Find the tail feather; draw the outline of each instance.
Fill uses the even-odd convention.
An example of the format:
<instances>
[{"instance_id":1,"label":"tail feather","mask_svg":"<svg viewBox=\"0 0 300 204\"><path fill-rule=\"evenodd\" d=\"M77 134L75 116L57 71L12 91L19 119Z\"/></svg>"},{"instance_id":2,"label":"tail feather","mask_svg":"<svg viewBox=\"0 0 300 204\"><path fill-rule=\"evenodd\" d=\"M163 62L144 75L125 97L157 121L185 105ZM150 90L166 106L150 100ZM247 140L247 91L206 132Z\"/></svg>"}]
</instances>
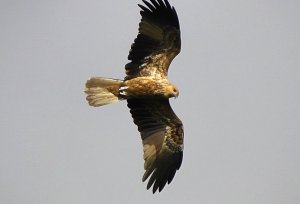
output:
<instances>
[{"instance_id":1,"label":"tail feather","mask_svg":"<svg viewBox=\"0 0 300 204\"><path fill-rule=\"evenodd\" d=\"M101 106L115 102L119 101L120 100L119 95L119 89L123 81L121 80L107 78L97 77L91 77L86 83L85 88L85 92L87 95L86 99L89 103L89 105L94 106Z\"/></svg>"}]
</instances>

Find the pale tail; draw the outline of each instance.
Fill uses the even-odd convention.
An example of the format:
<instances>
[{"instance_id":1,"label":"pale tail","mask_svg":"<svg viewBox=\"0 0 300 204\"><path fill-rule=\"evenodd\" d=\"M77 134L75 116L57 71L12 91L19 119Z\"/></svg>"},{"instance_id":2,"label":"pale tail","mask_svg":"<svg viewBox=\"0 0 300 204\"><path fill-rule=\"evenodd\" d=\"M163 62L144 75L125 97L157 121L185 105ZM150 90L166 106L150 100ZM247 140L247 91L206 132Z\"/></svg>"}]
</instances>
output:
<instances>
[{"instance_id":1,"label":"pale tail","mask_svg":"<svg viewBox=\"0 0 300 204\"><path fill-rule=\"evenodd\" d=\"M89 103L89 105L94 106L101 106L115 102L116 102L121 99L118 97L119 93L119 89L123 81L114 79L98 77L91 77L86 83L85 92L87 95L86 99Z\"/></svg>"}]
</instances>

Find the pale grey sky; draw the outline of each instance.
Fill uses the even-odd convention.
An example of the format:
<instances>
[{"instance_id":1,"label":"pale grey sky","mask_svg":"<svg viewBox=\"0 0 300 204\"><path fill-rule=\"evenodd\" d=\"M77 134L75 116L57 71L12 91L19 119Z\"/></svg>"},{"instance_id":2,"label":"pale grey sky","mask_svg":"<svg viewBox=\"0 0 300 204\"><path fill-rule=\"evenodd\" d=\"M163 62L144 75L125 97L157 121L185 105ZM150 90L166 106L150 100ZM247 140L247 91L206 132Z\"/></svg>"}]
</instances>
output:
<instances>
[{"instance_id":1,"label":"pale grey sky","mask_svg":"<svg viewBox=\"0 0 300 204\"><path fill-rule=\"evenodd\" d=\"M222 1L210 0L170 1L176 8L180 20L182 32L182 51L171 65L169 78L180 90L180 98L170 100L174 110L184 123L185 131L185 147L183 164L170 185L166 186L162 193L153 195L151 191L146 191L146 184L141 182L143 172L142 146L138 131L133 123L125 102L94 109L87 105L83 91L85 80L92 75L123 78L129 48L136 35L140 18L137 0L120 1L102 0L38 0L1 0L0 5L0 66L1 70L0 81L1 92L0 113L0 203L6 204L125 203L180 203L229 204L296 204L300 203L300 41L300 3L296 0L254 0L248 1L232 0Z\"/></svg>"}]
</instances>

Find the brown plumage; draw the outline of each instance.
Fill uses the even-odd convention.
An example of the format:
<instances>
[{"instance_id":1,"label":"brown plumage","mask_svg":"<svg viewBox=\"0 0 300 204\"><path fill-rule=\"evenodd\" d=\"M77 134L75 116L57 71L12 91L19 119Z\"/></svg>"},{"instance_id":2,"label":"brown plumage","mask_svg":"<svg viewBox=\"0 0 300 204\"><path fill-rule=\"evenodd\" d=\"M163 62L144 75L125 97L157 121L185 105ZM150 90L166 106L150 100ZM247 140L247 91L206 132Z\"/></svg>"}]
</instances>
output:
<instances>
[{"instance_id":1,"label":"brown plumage","mask_svg":"<svg viewBox=\"0 0 300 204\"><path fill-rule=\"evenodd\" d=\"M87 95L87 100L91 106L101 106L121 100L126 100L135 124L137 125L143 141L144 161L145 173L142 180L144 181L148 179L147 190L153 186L153 192L160 191L164 188L165 184L171 182L176 172L181 166L183 154L183 140L184 136L182 123L173 111L169 103L169 98L179 96L178 89L167 80L169 66L174 58L180 51L181 44L179 23L176 11L167 0L150 0L150 2L143 0L145 5L140 5L142 18L139 27L139 31L138 35L131 47L128 58L131 61L125 66L126 76L124 80L120 80L100 77L93 77L87 81L85 91Z\"/></svg>"}]
</instances>

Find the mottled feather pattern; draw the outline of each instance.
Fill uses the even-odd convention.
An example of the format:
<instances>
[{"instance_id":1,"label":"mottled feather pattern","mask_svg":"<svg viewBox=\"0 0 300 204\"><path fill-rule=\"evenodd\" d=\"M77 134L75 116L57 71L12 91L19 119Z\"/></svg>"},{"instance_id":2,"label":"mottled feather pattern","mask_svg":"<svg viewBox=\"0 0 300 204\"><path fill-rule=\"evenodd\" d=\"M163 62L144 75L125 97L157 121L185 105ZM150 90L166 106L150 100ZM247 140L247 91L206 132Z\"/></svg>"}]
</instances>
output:
<instances>
[{"instance_id":1,"label":"mottled feather pattern","mask_svg":"<svg viewBox=\"0 0 300 204\"><path fill-rule=\"evenodd\" d=\"M174 97L178 97L179 93L178 89L168 81L168 72L169 66L172 61L180 52L181 47L180 28L176 11L167 0L142 0L145 5L138 5L141 9L140 13L142 18L139 24L138 34L131 47L128 57L129 63L125 65L126 77L122 80L99 77L93 77L87 81L85 91L88 101L91 106L100 106L123 100L127 100L127 104L134 122L137 126L142 138L144 165L145 172L143 176L142 181L148 180L147 189L152 188L153 193L160 191L168 184L172 181L176 172L180 168L183 157L183 142L184 138L183 125L172 109L169 102L169 98Z\"/></svg>"},{"instance_id":2,"label":"mottled feather pattern","mask_svg":"<svg viewBox=\"0 0 300 204\"><path fill-rule=\"evenodd\" d=\"M144 147L145 169L146 171L143 177L143 181L150 177L147 186L147 190L153 185L153 193L164 188L165 184L171 182L182 161L183 139L183 127L182 123L171 109L168 100L147 100L129 99L128 104L135 124L137 125L142 137ZM156 80L167 79L169 65L177 54L179 53L181 48L180 29L179 23L176 11L167 1L157 0L151 0L151 3L143 0L146 6L140 5L142 18L139 27L139 33L131 47L128 58L131 62L125 66L126 74L125 80L129 80L138 77L150 77ZM158 146L158 142L161 139L164 141ZM151 140L156 145L151 145Z\"/></svg>"},{"instance_id":3,"label":"mottled feather pattern","mask_svg":"<svg viewBox=\"0 0 300 204\"><path fill-rule=\"evenodd\" d=\"M180 51L181 46L180 33L180 27L176 11L167 1L157 0L159 1L151 0L151 3L143 1L147 7L139 5L142 9L141 14L142 18L139 27L139 33L131 47L128 57L128 59L132 61L125 66L127 78L128 79L139 76L154 76L158 78L166 77L169 65L173 59Z\"/></svg>"},{"instance_id":4,"label":"mottled feather pattern","mask_svg":"<svg viewBox=\"0 0 300 204\"><path fill-rule=\"evenodd\" d=\"M180 167L182 162L183 140L183 127L182 123L172 110L169 104L169 101L165 99L158 100L136 99L128 99L128 106L132 115L135 124L137 125L142 137L144 146L148 144L148 148L155 148L150 145L154 142L145 142L149 138L154 136L158 139L160 138L162 142L156 149L154 153L147 156L144 148L145 169L146 171L143 177L143 181L150 177L147 187L149 189L153 184L153 194L157 190L161 191L166 184L171 182L176 172Z\"/></svg>"},{"instance_id":5,"label":"mottled feather pattern","mask_svg":"<svg viewBox=\"0 0 300 204\"><path fill-rule=\"evenodd\" d=\"M166 130L166 145L171 151L175 152L182 151L183 149L183 141L184 137L183 128L181 124L171 124L171 126L167 127Z\"/></svg>"},{"instance_id":6,"label":"mottled feather pattern","mask_svg":"<svg viewBox=\"0 0 300 204\"><path fill-rule=\"evenodd\" d=\"M137 97L142 98L142 97L146 98L161 97L163 93L164 89L164 87L169 85L169 82L166 80L156 80L152 78L146 77L138 77L136 78L132 78L134 79L124 81L124 86L125 84L128 88L126 90L127 94L130 98Z\"/></svg>"}]
</instances>

